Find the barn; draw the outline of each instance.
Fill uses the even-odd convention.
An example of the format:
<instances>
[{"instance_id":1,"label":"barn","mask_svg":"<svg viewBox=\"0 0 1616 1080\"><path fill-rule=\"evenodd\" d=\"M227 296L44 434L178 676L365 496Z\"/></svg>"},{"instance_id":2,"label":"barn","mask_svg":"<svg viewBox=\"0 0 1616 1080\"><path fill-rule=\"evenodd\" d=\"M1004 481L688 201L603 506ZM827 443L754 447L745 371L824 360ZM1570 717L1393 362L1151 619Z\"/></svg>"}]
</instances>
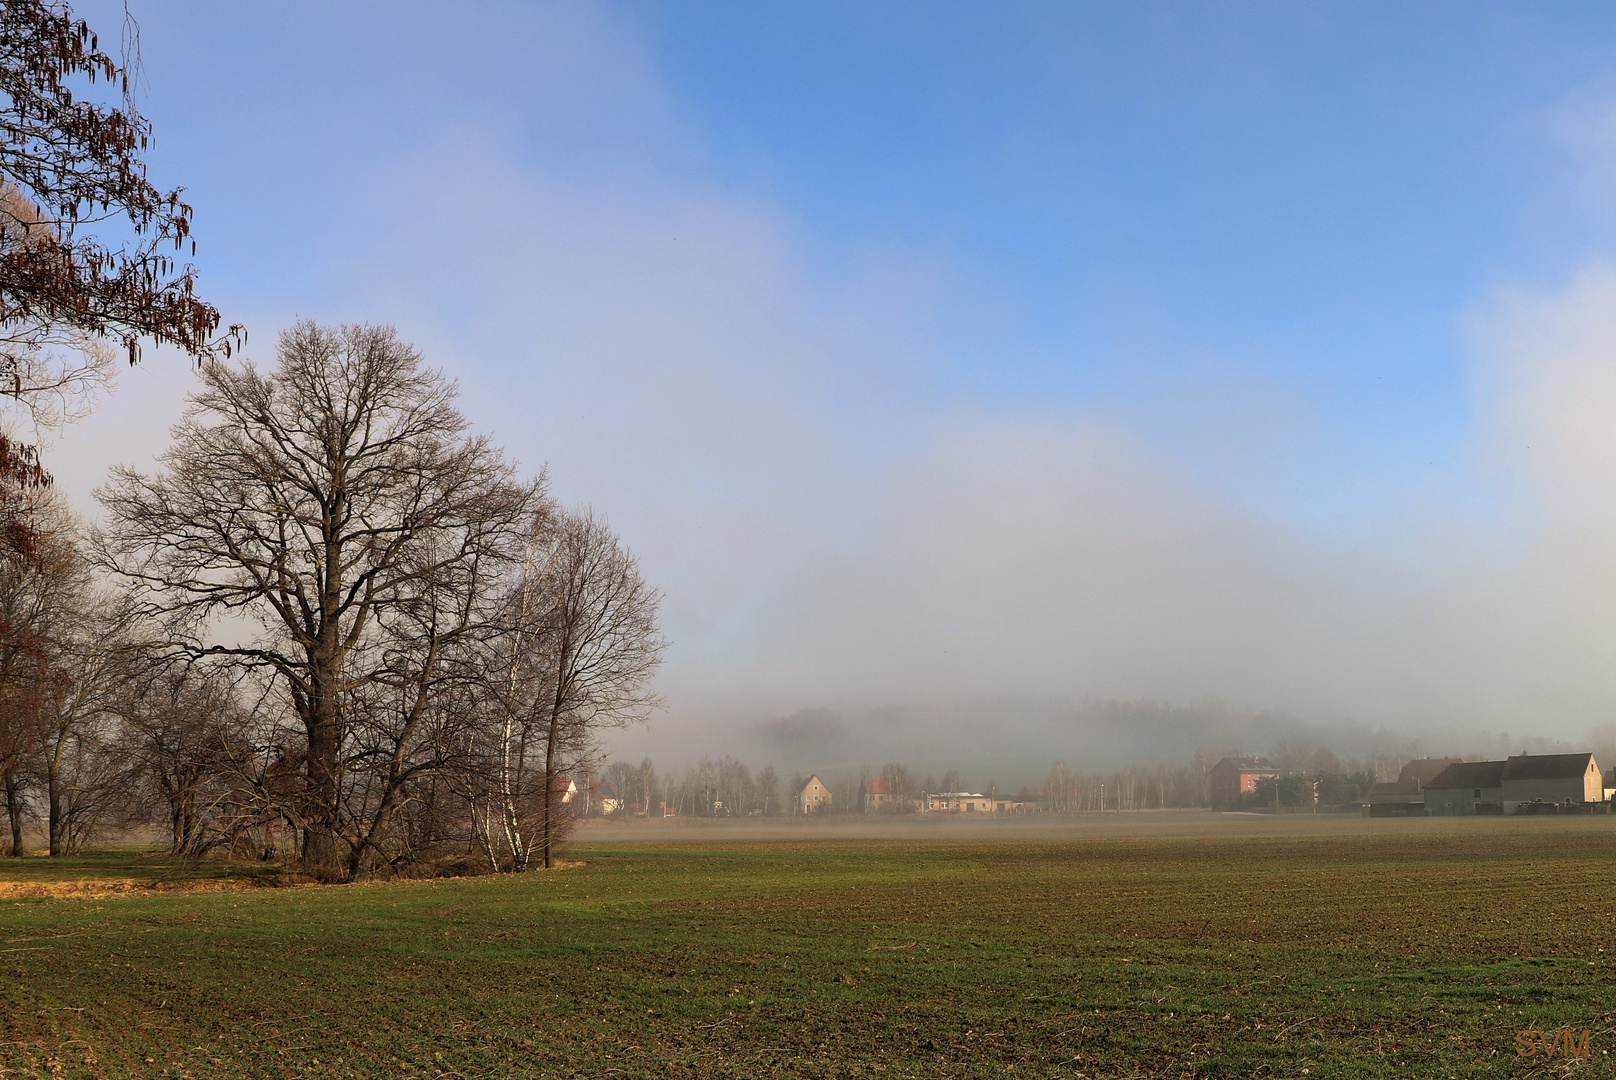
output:
<instances>
[{"instance_id":1,"label":"barn","mask_svg":"<svg viewBox=\"0 0 1616 1080\"><path fill-rule=\"evenodd\" d=\"M1505 813L1515 813L1522 806L1535 803L1552 804L1588 804L1602 801L1604 792L1601 772L1591 752L1574 754L1518 755L1508 759L1503 770L1501 798Z\"/></svg>"},{"instance_id":2,"label":"barn","mask_svg":"<svg viewBox=\"0 0 1616 1080\"><path fill-rule=\"evenodd\" d=\"M1503 814L1503 777L1506 761L1481 761L1477 762L1456 762L1447 766L1424 787L1424 811L1429 815Z\"/></svg>"},{"instance_id":3,"label":"barn","mask_svg":"<svg viewBox=\"0 0 1616 1080\"><path fill-rule=\"evenodd\" d=\"M1603 776L1591 752L1570 754L1514 755L1503 761L1462 762L1450 765L1428 783L1425 790L1426 814L1457 815L1484 813L1519 813L1528 808L1587 807L1605 800Z\"/></svg>"}]
</instances>

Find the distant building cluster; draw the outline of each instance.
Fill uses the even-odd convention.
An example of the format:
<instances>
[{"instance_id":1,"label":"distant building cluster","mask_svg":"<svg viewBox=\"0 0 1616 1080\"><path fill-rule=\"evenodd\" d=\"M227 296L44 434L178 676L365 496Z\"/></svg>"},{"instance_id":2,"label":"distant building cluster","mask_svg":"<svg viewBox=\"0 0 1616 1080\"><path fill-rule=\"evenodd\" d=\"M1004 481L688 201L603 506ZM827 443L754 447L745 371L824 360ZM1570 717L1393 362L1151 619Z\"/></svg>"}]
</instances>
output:
<instances>
[{"instance_id":1,"label":"distant building cluster","mask_svg":"<svg viewBox=\"0 0 1616 1080\"><path fill-rule=\"evenodd\" d=\"M1602 773L1592 753L1521 755L1495 761L1465 761L1453 757L1413 759L1403 765L1397 780L1372 784L1362 804L1370 816L1408 816L1541 813L1609 811L1616 784L1616 772ZM1232 756L1223 758L1208 772L1208 792L1213 809L1260 808L1268 799L1278 806L1281 784L1289 788L1286 805L1318 805L1318 780L1286 775L1271 761L1263 757Z\"/></svg>"},{"instance_id":2,"label":"distant building cluster","mask_svg":"<svg viewBox=\"0 0 1616 1080\"><path fill-rule=\"evenodd\" d=\"M858 810L866 812L970 813L1022 815L1039 812L1041 800L1034 796L956 791L908 793L900 790L897 782L887 777L864 777L860 786ZM810 774L798 790L793 802L793 810L799 814L827 813L835 809L831 789L816 775Z\"/></svg>"},{"instance_id":3,"label":"distant building cluster","mask_svg":"<svg viewBox=\"0 0 1616 1080\"><path fill-rule=\"evenodd\" d=\"M930 776L918 783L900 763L889 763L878 776L838 772L829 783L817 772L788 782L782 795L772 764L754 776L746 766L729 758L658 778L648 759L637 768L614 762L603 777L557 778L554 799L574 816L720 817L793 815L890 814L958 815L973 818L1167 810L1363 813L1374 817L1397 816L1613 812L1616 773L1603 773L1593 754L1521 754L1497 761L1468 761L1446 756L1384 763L1401 768L1396 780L1379 781L1371 769L1342 770L1332 755L1314 756L1305 770L1292 751L1287 768L1264 756L1229 755L1208 766L1210 753L1185 766L1132 768L1111 773L1078 773L1055 761L1044 784L1011 794L996 789L969 791L957 772L949 770L940 784Z\"/></svg>"}]
</instances>

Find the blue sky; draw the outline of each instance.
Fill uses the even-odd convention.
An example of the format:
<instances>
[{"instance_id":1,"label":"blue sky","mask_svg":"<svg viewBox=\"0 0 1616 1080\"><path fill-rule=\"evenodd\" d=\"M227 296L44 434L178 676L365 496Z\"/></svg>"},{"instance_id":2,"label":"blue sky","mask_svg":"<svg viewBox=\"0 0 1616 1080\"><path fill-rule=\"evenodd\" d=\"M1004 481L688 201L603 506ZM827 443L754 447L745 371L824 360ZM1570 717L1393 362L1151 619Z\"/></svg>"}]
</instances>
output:
<instances>
[{"instance_id":1,"label":"blue sky","mask_svg":"<svg viewBox=\"0 0 1616 1080\"><path fill-rule=\"evenodd\" d=\"M1472 419L1454 316L1500 278L1558 272L1597 244L1586 216L1560 208L1570 156L1545 129L1553 112L1610 77L1616 15L1606 6L1298 5L816 5L784 17L772 6L734 4L701 10L653 5L641 10L674 92L694 107L719 176L775 194L811 223L816 254L833 266L872 241L943 250L993 307L937 322L929 393L978 401L1102 403L1149 427L1184 386L1237 378L1273 380L1309 408L1309 432L1285 448L1300 458L1286 484L1242 487L1270 511L1307 516L1381 497L1463 460ZM1194 463L1195 438L1173 434L1170 421L1157 434Z\"/></svg>"},{"instance_id":2,"label":"blue sky","mask_svg":"<svg viewBox=\"0 0 1616 1080\"><path fill-rule=\"evenodd\" d=\"M1616 624L1601 614L1616 591L1598 552L1614 517L1602 494L1616 473L1601 432L1611 260L1616 227L1616 9L1596 4L154 4L130 0L141 29L154 180L189 188L203 289L269 358L276 330L294 317L391 322L462 382L467 413L531 468L549 461L558 494L606 511L668 593L670 728L810 707L952 702L1006 693L1201 698L1442 730L1472 725L1568 729L1616 719ZM59 470L83 505L110 460L149 461L188 391L184 362L154 357L100 412L59 439ZM122 8L102 1L78 9L113 38Z\"/></svg>"}]
</instances>

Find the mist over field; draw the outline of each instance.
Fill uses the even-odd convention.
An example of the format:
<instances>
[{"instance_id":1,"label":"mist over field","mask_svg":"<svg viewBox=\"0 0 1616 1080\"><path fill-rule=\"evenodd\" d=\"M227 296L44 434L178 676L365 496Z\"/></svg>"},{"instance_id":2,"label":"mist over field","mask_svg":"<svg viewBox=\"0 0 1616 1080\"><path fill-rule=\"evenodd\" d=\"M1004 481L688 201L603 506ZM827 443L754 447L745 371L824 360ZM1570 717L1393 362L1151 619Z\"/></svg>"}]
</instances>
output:
<instances>
[{"instance_id":1,"label":"mist over field","mask_svg":"<svg viewBox=\"0 0 1616 1080\"><path fill-rule=\"evenodd\" d=\"M1339 769L1393 775L1404 759L1429 756L1502 757L1522 752L1549 753L1593 750L1601 762L1616 761L1616 726L1591 729L1566 737L1487 729L1413 732L1343 720L1315 724L1286 713L1234 708L1215 700L1181 706L1158 701L1091 701L1003 699L944 710L885 708L854 713L812 708L764 720L702 725L699 737L686 739L662 726L623 736L618 757L637 763L636 753L650 756L657 765L683 766L702 756L730 756L754 767L769 763L786 773L820 772L828 778L850 773L874 775L887 763L900 763L913 775L939 777L954 769L969 787L1008 790L1041 784L1056 760L1084 773L1109 771L1130 766L1209 766L1225 754L1262 754L1305 768L1318 768L1320 751L1333 756Z\"/></svg>"}]
</instances>

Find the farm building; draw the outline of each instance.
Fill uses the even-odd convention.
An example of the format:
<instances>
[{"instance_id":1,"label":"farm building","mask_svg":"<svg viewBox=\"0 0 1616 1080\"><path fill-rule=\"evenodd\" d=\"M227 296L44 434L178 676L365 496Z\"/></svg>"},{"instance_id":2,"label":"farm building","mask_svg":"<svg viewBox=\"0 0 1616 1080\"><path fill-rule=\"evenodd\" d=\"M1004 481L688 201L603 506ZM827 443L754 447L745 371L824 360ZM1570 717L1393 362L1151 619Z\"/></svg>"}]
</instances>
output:
<instances>
[{"instance_id":1,"label":"farm building","mask_svg":"<svg viewBox=\"0 0 1616 1080\"><path fill-rule=\"evenodd\" d=\"M1449 765L1425 787L1424 802L1426 814L1452 816L1503 812L1502 779L1506 761L1482 761L1478 762L1457 762Z\"/></svg>"},{"instance_id":2,"label":"farm building","mask_svg":"<svg viewBox=\"0 0 1616 1080\"><path fill-rule=\"evenodd\" d=\"M825 812L831 808L832 797L830 789L815 775L810 775L796 794L794 801L796 813L807 814Z\"/></svg>"},{"instance_id":3,"label":"farm building","mask_svg":"<svg viewBox=\"0 0 1616 1080\"><path fill-rule=\"evenodd\" d=\"M1257 782L1263 779L1277 779L1280 774L1278 768L1268 759L1261 757L1224 757L1208 773L1208 791L1213 806L1231 806L1240 803L1255 794Z\"/></svg>"},{"instance_id":4,"label":"farm building","mask_svg":"<svg viewBox=\"0 0 1616 1080\"><path fill-rule=\"evenodd\" d=\"M1398 816L1425 814L1425 787L1449 765L1460 763L1458 758L1427 758L1410 760L1404 764L1397 780L1374 784L1368 794L1370 816Z\"/></svg>"},{"instance_id":5,"label":"farm building","mask_svg":"<svg viewBox=\"0 0 1616 1080\"><path fill-rule=\"evenodd\" d=\"M1604 801L1605 793L1602 774L1591 753L1539 755L1517 754L1503 761L1464 762L1451 765L1426 786L1425 801L1427 814L1456 815L1479 813L1516 813L1528 805L1588 805Z\"/></svg>"},{"instance_id":6,"label":"farm building","mask_svg":"<svg viewBox=\"0 0 1616 1080\"><path fill-rule=\"evenodd\" d=\"M1581 804L1601 802L1604 796L1601 772L1591 753L1576 754L1520 755L1508 758L1502 774L1502 801L1506 813L1513 813L1523 805L1532 803Z\"/></svg>"},{"instance_id":7,"label":"farm building","mask_svg":"<svg viewBox=\"0 0 1616 1080\"><path fill-rule=\"evenodd\" d=\"M1002 796L998 795L964 792L945 792L941 793L927 793L922 799L921 810L929 812L980 812L1004 814L1025 814L1037 811L1039 806L1037 798Z\"/></svg>"}]
</instances>

